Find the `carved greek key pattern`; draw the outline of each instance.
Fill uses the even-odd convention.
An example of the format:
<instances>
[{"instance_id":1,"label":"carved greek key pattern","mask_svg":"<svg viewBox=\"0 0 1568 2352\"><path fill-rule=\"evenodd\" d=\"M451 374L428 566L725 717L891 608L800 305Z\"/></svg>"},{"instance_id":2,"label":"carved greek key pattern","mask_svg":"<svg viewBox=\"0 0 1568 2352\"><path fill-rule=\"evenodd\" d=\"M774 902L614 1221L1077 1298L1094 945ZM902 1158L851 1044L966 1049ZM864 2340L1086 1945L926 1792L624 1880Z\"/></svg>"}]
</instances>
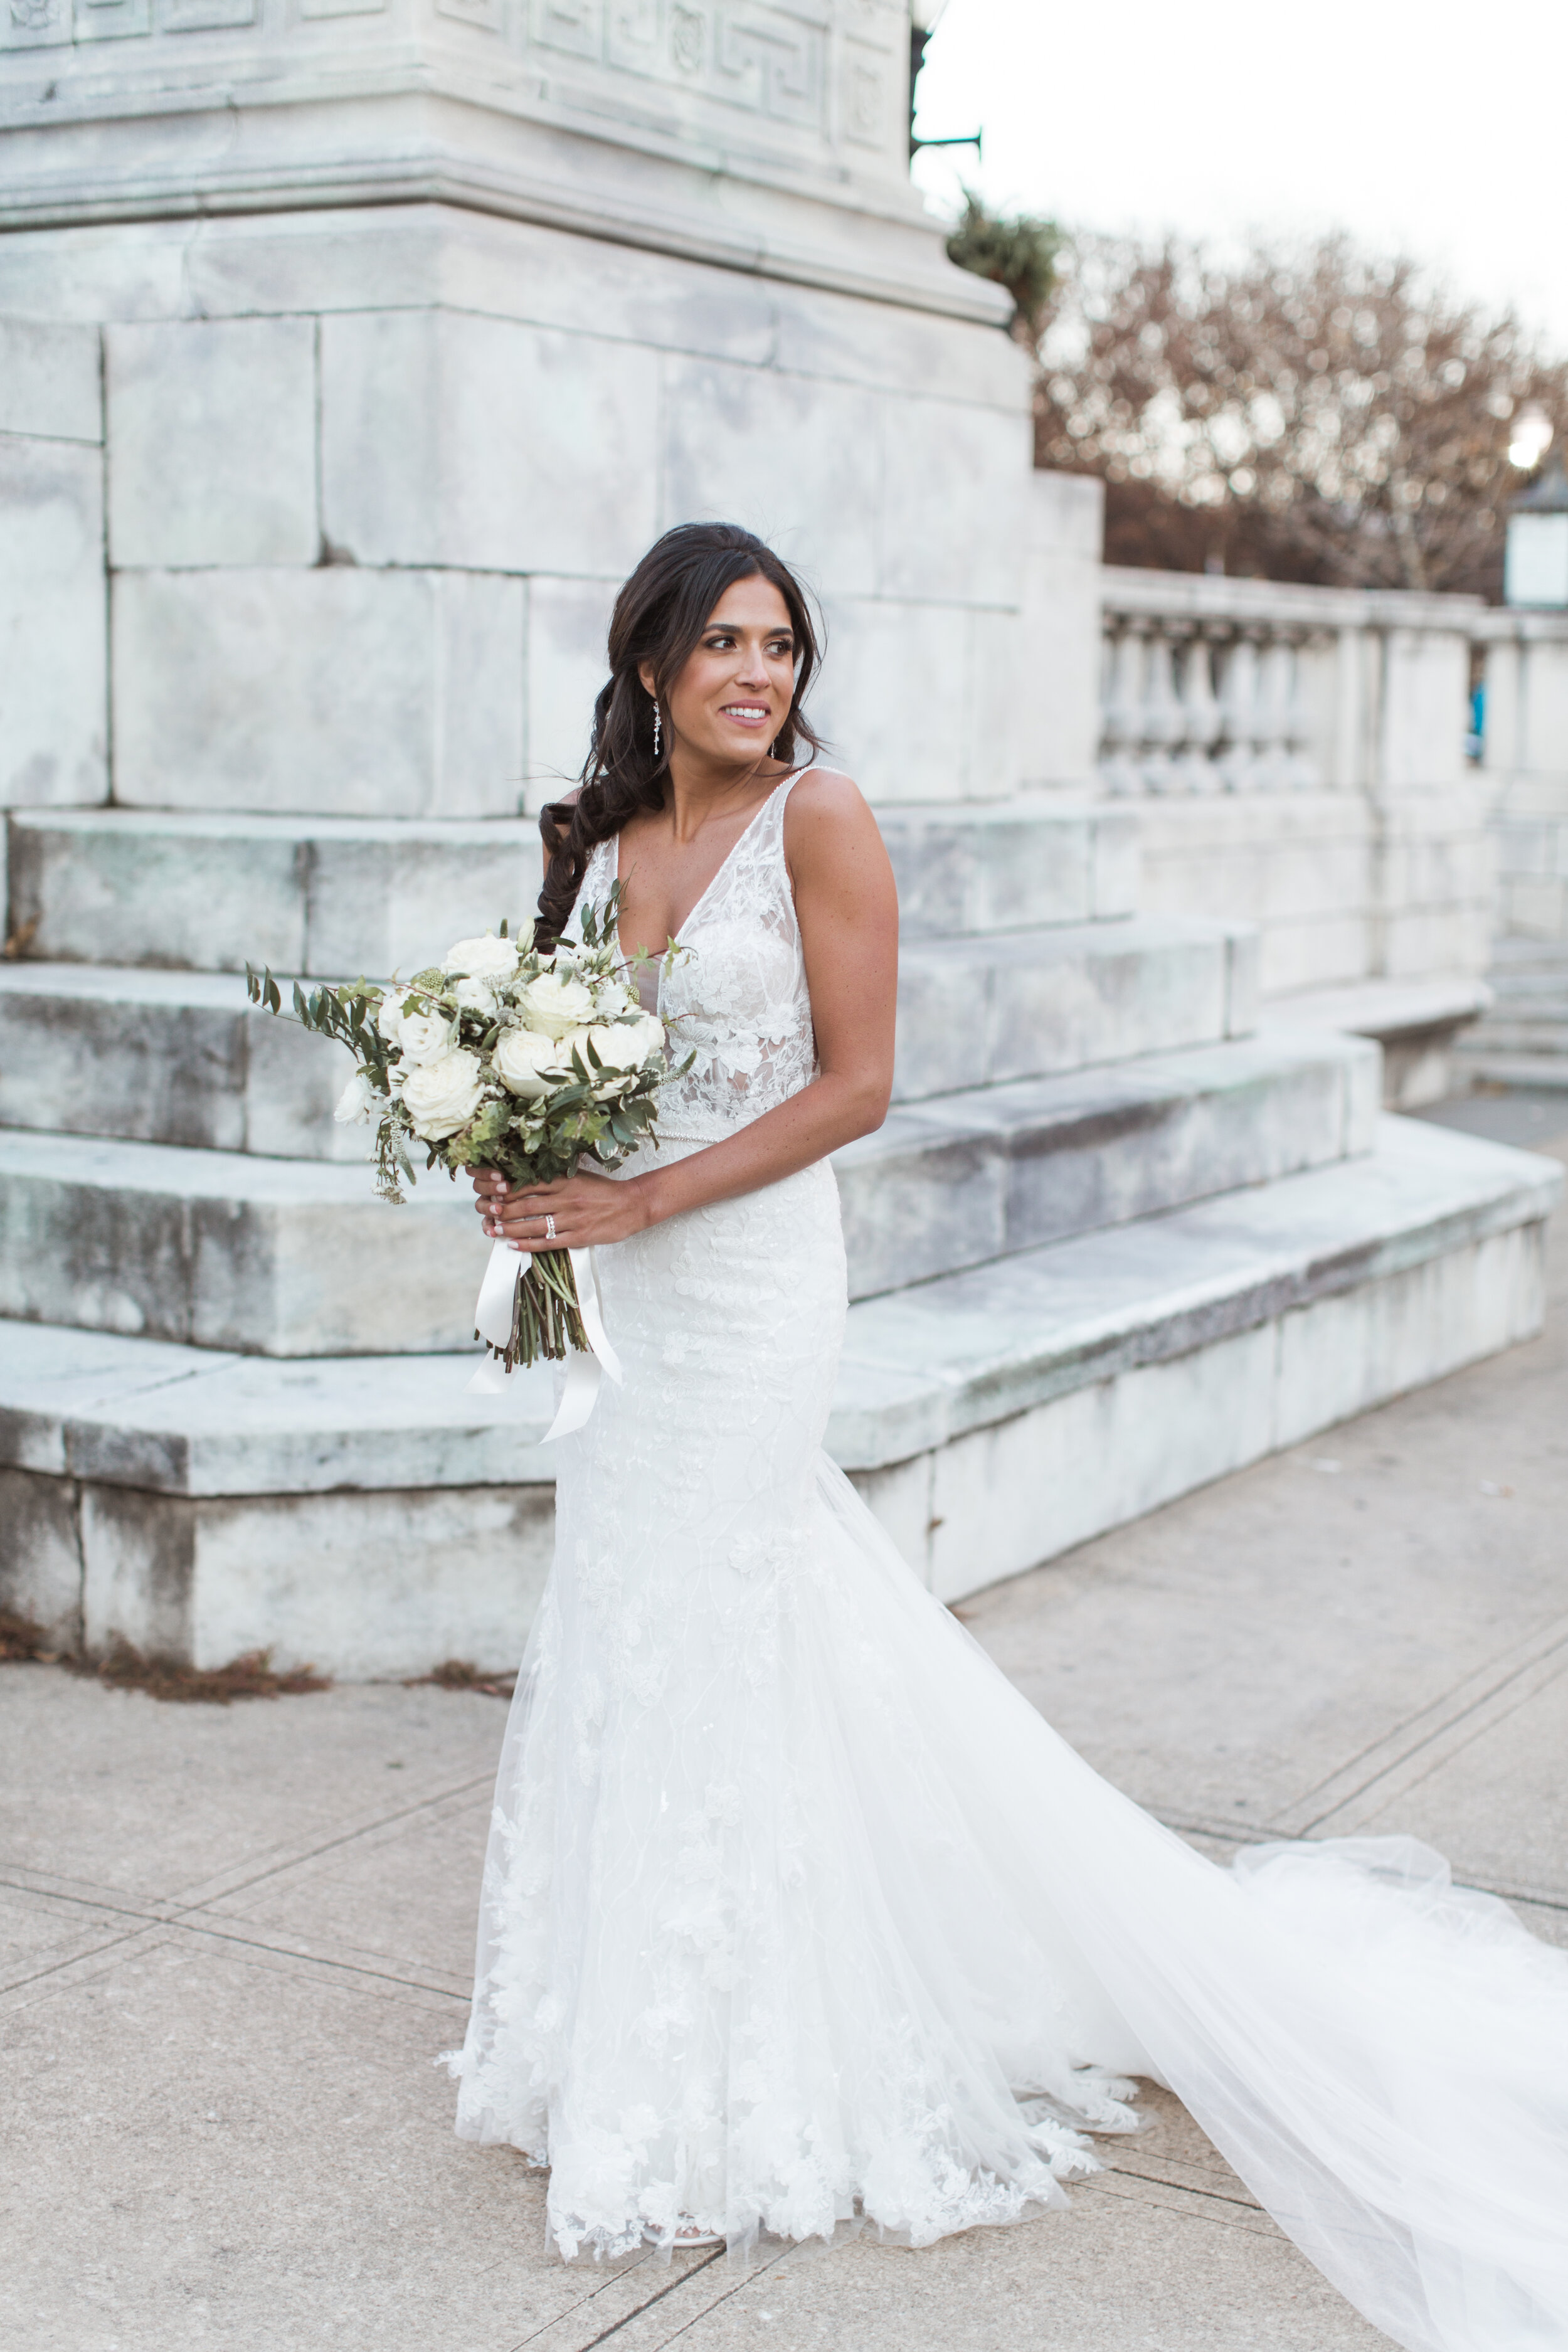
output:
<instances>
[{"instance_id":1,"label":"carved greek key pattern","mask_svg":"<svg viewBox=\"0 0 1568 2352\"><path fill-rule=\"evenodd\" d=\"M0 47L12 49L228 31L248 33L247 47L284 53L295 39L319 45L330 25L344 41L372 42L435 34L450 45L480 35L535 61L552 103L604 108L605 130L614 120L616 85L626 77L626 98L634 104L632 83L654 84L682 96L682 121L695 129L729 112L788 131L892 151L900 146L895 68L902 57L907 0L284 0L261 18L258 0L0 0Z\"/></svg>"}]
</instances>

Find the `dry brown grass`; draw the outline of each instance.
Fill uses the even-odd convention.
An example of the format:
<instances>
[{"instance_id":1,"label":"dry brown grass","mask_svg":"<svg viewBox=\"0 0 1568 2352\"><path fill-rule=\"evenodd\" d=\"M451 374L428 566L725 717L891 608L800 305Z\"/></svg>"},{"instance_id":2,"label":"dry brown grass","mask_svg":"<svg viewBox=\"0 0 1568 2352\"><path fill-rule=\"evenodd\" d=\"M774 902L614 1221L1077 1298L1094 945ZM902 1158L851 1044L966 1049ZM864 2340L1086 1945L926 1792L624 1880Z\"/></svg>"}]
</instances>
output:
<instances>
[{"instance_id":1,"label":"dry brown grass","mask_svg":"<svg viewBox=\"0 0 1568 2352\"><path fill-rule=\"evenodd\" d=\"M513 1694L516 1677L510 1674L493 1675L485 1673L470 1662L449 1659L423 1676L405 1678L404 1687L435 1686L453 1691L473 1691L488 1696L510 1700Z\"/></svg>"},{"instance_id":2,"label":"dry brown grass","mask_svg":"<svg viewBox=\"0 0 1568 2352\"><path fill-rule=\"evenodd\" d=\"M254 1651L214 1670L199 1670L173 1660L147 1656L121 1638L102 1658L92 1660L58 1651L45 1629L14 1611L0 1607L0 1662L29 1662L58 1664L68 1672L117 1689L140 1690L163 1702L228 1705L237 1699L272 1698L331 1689L331 1678L318 1675L310 1665L284 1672L272 1668L268 1651Z\"/></svg>"}]
</instances>

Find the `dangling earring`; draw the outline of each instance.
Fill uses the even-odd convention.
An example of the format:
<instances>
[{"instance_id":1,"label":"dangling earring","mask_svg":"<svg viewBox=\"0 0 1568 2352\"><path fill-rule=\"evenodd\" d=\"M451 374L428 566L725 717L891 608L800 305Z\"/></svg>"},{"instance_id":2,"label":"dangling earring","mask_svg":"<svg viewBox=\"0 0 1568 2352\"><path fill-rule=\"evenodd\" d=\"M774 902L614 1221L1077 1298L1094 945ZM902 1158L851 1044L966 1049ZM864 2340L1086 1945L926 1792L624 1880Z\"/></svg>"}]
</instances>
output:
<instances>
[{"instance_id":1,"label":"dangling earring","mask_svg":"<svg viewBox=\"0 0 1568 2352\"><path fill-rule=\"evenodd\" d=\"M659 707L656 698L653 720L653 749L656 764L659 761L661 740L661 727Z\"/></svg>"}]
</instances>

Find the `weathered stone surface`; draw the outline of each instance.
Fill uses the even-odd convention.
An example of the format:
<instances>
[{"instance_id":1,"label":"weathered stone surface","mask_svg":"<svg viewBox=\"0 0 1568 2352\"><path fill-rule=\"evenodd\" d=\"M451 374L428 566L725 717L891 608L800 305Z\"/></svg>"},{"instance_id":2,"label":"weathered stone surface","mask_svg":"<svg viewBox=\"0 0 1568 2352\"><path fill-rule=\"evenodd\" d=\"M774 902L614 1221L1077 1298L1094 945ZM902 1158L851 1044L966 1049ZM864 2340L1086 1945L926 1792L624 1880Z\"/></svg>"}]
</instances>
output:
<instances>
[{"instance_id":1,"label":"weathered stone surface","mask_svg":"<svg viewBox=\"0 0 1568 2352\"><path fill-rule=\"evenodd\" d=\"M955 602L905 604L837 595L824 599L830 654L810 707L832 762L848 771L872 802L940 801L1000 795L1006 786L984 762L983 741L977 743L969 686L971 640L968 613Z\"/></svg>"},{"instance_id":2,"label":"weathered stone surface","mask_svg":"<svg viewBox=\"0 0 1568 2352\"><path fill-rule=\"evenodd\" d=\"M833 1445L840 1460L867 1469L903 1456L879 1451L876 1428L919 1433L921 1452L998 1417L1003 1397L1013 1412L1152 1360L1173 1359L1210 1341L1508 1233L1521 1232L1521 1251L1539 1252L1539 1226L1563 1189L1556 1162L1396 1118L1380 1121L1375 1154L1184 1208L1170 1215L1066 1241L856 1307L851 1315ZM1472 1353L1509 1343L1494 1334L1516 1311L1508 1296L1477 1302L1477 1320L1490 1335ZM865 1381L871 1400L862 1418L853 1417L849 1401Z\"/></svg>"},{"instance_id":3,"label":"weathered stone surface","mask_svg":"<svg viewBox=\"0 0 1568 2352\"><path fill-rule=\"evenodd\" d=\"M27 930L29 954L39 959L182 968L208 972L242 971L247 960L287 971L308 970L306 921L309 829L279 820L251 821L196 811L178 815L116 809L90 814L62 812L46 817L14 816L10 823L10 905L13 928Z\"/></svg>"},{"instance_id":4,"label":"weathered stone surface","mask_svg":"<svg viewBox=\"0 0 1568 2352\"><path fill-rule=\"evenodd\" d=\"M534 575L529 581L526 719L527 731L526 806L532 811L555 799L578 778L587 753L595 699L608 677L607 631L617 583Z\"/></svg>"},{"instance_id":5,"label":"weathered stone surface","mask_svg":"<svg viewBox=\"0 0 1568 2352\"><path fill-rule=\"evenodd\" d=\"M13 919L36 922L29 952L40 959L237 971L248 961L326 977L412 970L476 928L528 917L537 898L542 855L534 819L431 820L184 814L109 809L97 815L20 816L15 820ZM1131 913L1136 886L1136 827L1125 811L1042 802L964 809L947 803L879 810L899 882L904 938L915 943L939 934L1010 932L1035 926L1087 925ZM579 583L549 585L541 667L564 638L585 677L602 676L591 614L574 604ZM567 736L565 701L561 702L560 766L533 783L538 798L555 795L580 740ZM1231 1026L1250 1019L1239 996Z\"/></svg>"},{"instance_id":6,"label":"weathered stone surface","mask_svg":"<svg viewBox=\"0 0 1568 2352\"><path fill-rule=\"evenodd\" d=\"M467 1341L484 1255L470 1193L437 1178L419 1184L396 1212L373 1198L368 1170L135 1143L28 1134L0 1131L0 1312L34 1319L280 1356L426 1351Z\"/></svg>"},{"instance_id":7,"label":"weathered stone surface","mask_svg":"<svg viewBox=\"0 0 1568 2352\"><path fill-rule=\"evenodd\" d=\"M0 806L94 803L107 797L105 616L101 454L89 445L0 432L0 511L5 517L0 562ZM68 395L62 401L68 423L74 414Z\"/></svg>"},{"instance_id":8,"label":"weathered stone surface","mask_svg":"<svg viewBox=\"0 0 1568 2352\"><path fill-rule=\"evenodd\" d=\"M882 1129L835 1155L854 1297L867 1297L1070 1235L1097 1231L1245 1185L1260 1183L1372 1150L1377 1097L1377 1050L1359 1040L1324 1036L1244 1042L958 1094L893 1113Z\"/></svg>"},{"instance_id":9,"label":"weathered stone surface","mask_svg":"<svg viewBox=\"0 0 1568 2352\"><path fill-rule=\"evenodd\" d=\"M324 527L329 543L356 563L463 566L480 572L624 576L657 533L658 362L652 351L599 337L563 333L448 310L422 310L330 316L321 322L321 460Z\"/></svg>"},{"instance_id":10,"label":"weathered stone surface","mask_svg":"<svg viewBox=\"0 0 1568 2352\"><path fill-rule=\"evenodd\" d=\"M897 404L857 387L772 370L669 359L664 373L666 506L672 520L720 519L744 524L807 569L816 586L827 593L868 596L879 591L879 550L886 525L889 482L881 450L887 413Z\"/></svg>"},{"instance_id":11,"label":"weathered stone surface","mask_svg":"<svg viewBox=\"0 0 1568 2352\"><path fill-rule=\"evenodd\" d=\"M0 1606L43 1628L62 1650L72 1653L80 1647L82 1582L79 1492L74 1481L23 1468L0 1467Z\"/></svg>"},{"instance_id":12,"label":"weathered stone surface","mask_svg":"<svg viewBox=\"0 0 1568 2352\"><path fill-rule=\"evenodd\" d=\"M892 864L899 892L901 940L907 943L933 937L1014 930L1055 923L1083 923L1131 914L1135 905L1137 827L1131 812L1104 805L1038 804L1026 800L994 805L882 804L876 814Z\"/></svg>"},{"instance_id":13,"label":"weathered stone surface","mask_svg":"<svg viewBox=\"0 0 1568 2352\"><path fill-rule=\"evenodd\" d=\"M0 965L0 1125L286 1157L363 1162L364 1133L338 1126L331 1114L352 1064L328 1042L251 1007L238 977L58 964Z\"/></svg>"},{"instance_id":14,"label":"weathered stone surface","mask_svg":"<svg viewBox=\"0 0 1568 2352\"><path fill-rule=\"evenodd\" d=\"M105 334L109 541L117 567L314 565L321 549L317 507L317 397L314 320L295 319L174 321L107 327Z\"/></svg>"},{"instance_id":15,"label":"weathered stone surface","mask_svg":"<svg viewBox=\"0 0 1568 2352\"><path fill-rule=\"evenodd\" d=\"M0 433L100 443L103 436L100 338L96 327L47 322L39 318L0 318Z\"/></svg>"},{"instance_id":16,"label":"weathered stone surface","mask_svg":"<svg viewBox=\"0 0 1568 2352\"><path fill-rule=\"evenodd\" d=\"M89 1654L101 1654L120 1635L144 1651L212 1668L262 1648L282 1667L328 1664L335 1675L361 1680L417 1673L457 1654L493 1670L513 1668L548 1573L553 1537L553 1496L547 1490L496 1486L197 1500L89 1486L83 1500L83 1633Z\"/></svg>"},{"instance_id":17,"label":"weathered stone surface","mask_svg":"<svg viewBox=\"0 0 1568 2352\"><path fill-rule=\"evenodd\" d=\"M910 395L886 404L882 458L887 487L879 587L887 597L939 600L942 604L1019 606L1023 583L1025 508L1032 457L1032 425L1027 417L922 398L912 386ZM927 485L943 484L941 499L930 497Z\"/></svg>"},{"instance_id":18,"label":"weathered stone surface","mask_svg":"<svg viewBox=\"0 0 1568 2352\"><path fill-rule=\"evenodd\" d=\"M1228 934L1215 924L1137 919L925 943L901 965L894 1101L913 1101L953 1089L1070 1070L1221 1039L1250 1024L1248 992L1239 982L1233 992Z\"/></svg>"},{"instance_id":19,"label":"weathered stone surface","mask_svg":"<svg viewBox=\"0 0 1568 2352\"><path fill-rule=\"evenodd\" d=\"M1094 774L1100 729L1100 571L1103 528L1103 486L1090 478L1034 468L1026 484L1021 661L1006 687L1014 705L1022 701L1026 713L1019 772L1025 786L1084 790Z\"/></svg>"},{"instance_id":20,"label":"weathered stone surface","mask_svg":"<svg viewBox=\"0 0 1568 2352\"><path fill-rule=\"evenodd\" d=\"M410 1487L549 1485L554 1476L553 1454L541 1444L554 1412L551 1372L542 1365L515 1374L511 1394L474 1396L466 1386L482 1352L283 1361L40 1324L9 1324L0 1355L0 1464L39 1473L193 1496Z\"/></svg>"},{"instance_id":21,"label":"weathered stone surface","mask_svg":"<svg viewBox=\"0 0 1568 2352\"><path fill-rule=\"evenodd\" d=\"M522 788L523 589L521 581L482 573L331 567L312 570L256 569L120 574L113 599L117 798L127 806L333 812L392 816L502 814L517 810Z\"/></svg>"}]
</instances>

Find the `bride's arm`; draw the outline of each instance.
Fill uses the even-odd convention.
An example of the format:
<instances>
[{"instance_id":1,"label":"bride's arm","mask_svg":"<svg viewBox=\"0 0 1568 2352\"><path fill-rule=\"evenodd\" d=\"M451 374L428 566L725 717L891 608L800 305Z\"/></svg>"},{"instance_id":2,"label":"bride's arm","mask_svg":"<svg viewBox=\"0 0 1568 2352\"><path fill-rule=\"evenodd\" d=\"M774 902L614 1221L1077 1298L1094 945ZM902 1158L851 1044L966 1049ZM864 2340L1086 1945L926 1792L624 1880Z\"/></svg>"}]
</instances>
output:
<instances>
[{"instance_id":1,"label":"bride's arm","mask_svg":"<svg viewBox=\"0 0 1568 2352\"><path fill-rule=\"evenodd\" d=\"M493 1174L480 1190L487 1231L526 1247L547 1246L538 1224L545 1210L555 1219L555 1245L582 1246L617 1241L679 1213L773 1183L882 1124L891 1087L899 911L890 866L875 819L854 783L829 772L812 771L794 788L785 812L784 843L803 942L820 1072L807 1087L732 1136L670 1165L615 1184L586 1175L532 1189L507 1191Z\"/></svg>"}]
</instances>

